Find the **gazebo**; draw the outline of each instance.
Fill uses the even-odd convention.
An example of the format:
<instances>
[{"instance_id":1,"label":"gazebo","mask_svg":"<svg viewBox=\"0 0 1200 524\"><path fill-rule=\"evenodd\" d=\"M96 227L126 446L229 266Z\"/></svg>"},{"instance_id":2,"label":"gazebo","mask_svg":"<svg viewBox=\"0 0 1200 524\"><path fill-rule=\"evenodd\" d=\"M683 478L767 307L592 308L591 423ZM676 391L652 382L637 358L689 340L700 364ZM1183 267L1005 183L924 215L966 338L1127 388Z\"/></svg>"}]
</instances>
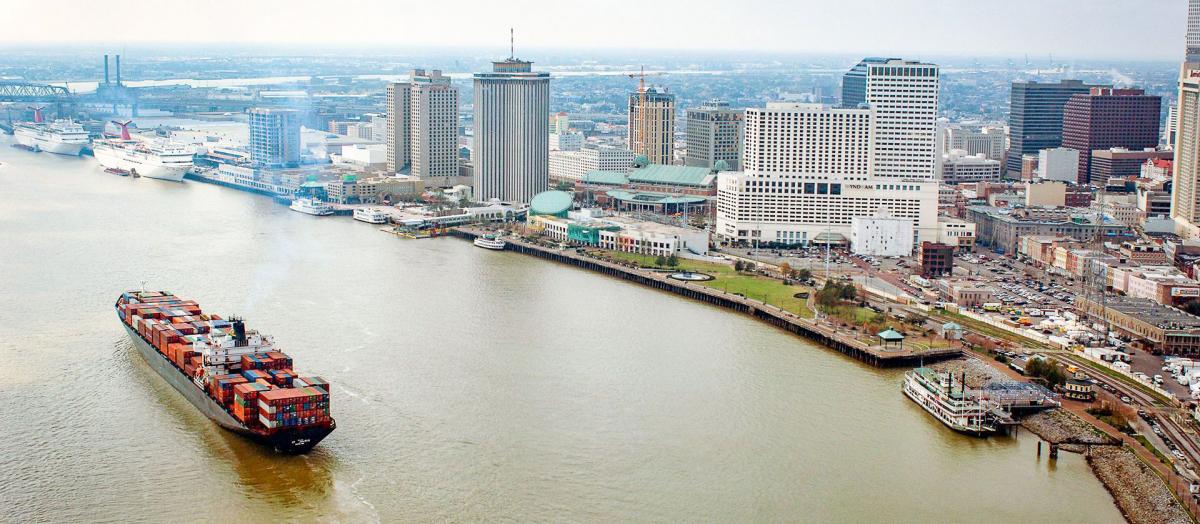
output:
<instances>
[{"instance_id":1,"label":"gazebo","mask_svg":"<svg viewBox=\"0 0 1200 524\"><path fill-rule=\"evenodd\" d=\"M903 350L903 345L904 335L890 328L877 334L880 340L880 344L885 350L892 349Z\"/></svg>"}]
</instances>

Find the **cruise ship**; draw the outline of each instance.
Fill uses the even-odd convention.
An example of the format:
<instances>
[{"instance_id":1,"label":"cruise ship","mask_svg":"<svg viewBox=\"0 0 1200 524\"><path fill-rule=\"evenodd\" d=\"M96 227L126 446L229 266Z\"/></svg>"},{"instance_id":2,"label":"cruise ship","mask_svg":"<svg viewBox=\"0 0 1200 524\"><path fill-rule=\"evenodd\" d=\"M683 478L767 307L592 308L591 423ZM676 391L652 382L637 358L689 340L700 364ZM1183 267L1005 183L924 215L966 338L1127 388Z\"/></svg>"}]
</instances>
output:
<instances>
[{"instance_id":1,"label":"cruise ship","mask_svg":"<svg viewBox=\"0 0 1200 524\"><path fill-rule=\"evenodd\" d=\"M83 148L89 141L88 133L81 125L70 120L56 120L49 123L45 122L41 112L41 108L35 108L34 121L14 124L13 129L13 134L19 144L34 150L72 156L78 156Z\"/></svg>"},{"instance_id":2,"label":"cruise ship","mask_svg":"<svg viewBox=\"0 0 1200 524\"><path fill-rule=\"evenodd\" d=\"M961 433L974 436L987 436L1000 432L997 413L1000 409L999 404L978 398L973 398L961 380L955 390L955 379L951 373L941 373L929 368L922 367L906 372L902 387L904 394L948 427Z\"/></svg>"},{"instance_id":3,"label":"cruise ship","mask_svg":"<svg viewBox=\"0 0 1200 524\"><path fill-rule=\"evenodd\" d=\"M378 208L368 207L370 208L356 208L353 213L353 218L356 220L373 224L386 224L389 219L388 215Z\"/></svg>"},{"instance_id":4,"label":"cruise ship","mask_svg":"<svg viewBox=\"0 0 1200 524\"><path fill-rule=\"evenodd\" d=\"M143 141L132 139L127 127L130 122L115 122L121 129L120 138L102 139L93 141L93 150L95 158L104 167L144 177L179 182L193 165L193 151L186 146L161 138Z\"/></svg>"},{"instance_id":5,"label":"cruise ship","mask_svg":"<svg viewBox=\"0 0 1200 524\"><path fill-rule=\"evenodd\" d=\"M292 210L311 215L320 216L332 215L334 212L332 206L324 202L308 197L303 197L294 199L289 206Z\"/></svg>"}]
</instances>

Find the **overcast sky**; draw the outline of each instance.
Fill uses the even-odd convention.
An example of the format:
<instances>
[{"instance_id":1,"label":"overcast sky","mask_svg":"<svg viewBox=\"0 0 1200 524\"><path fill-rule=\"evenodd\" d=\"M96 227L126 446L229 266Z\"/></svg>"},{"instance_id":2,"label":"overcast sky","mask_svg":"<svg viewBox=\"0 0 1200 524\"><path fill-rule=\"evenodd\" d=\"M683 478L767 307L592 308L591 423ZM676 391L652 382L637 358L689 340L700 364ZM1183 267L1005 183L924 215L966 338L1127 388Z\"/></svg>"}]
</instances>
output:
<instances>
[{"instance_id":1,"label":"overcast sky","mask_svg":"<svg viewBox=\"0 0 1200 524\"><path fill-rule=\"evenodd\" d=\"M38 44L233 43L378 46L455 46L507 48L508 27L516 29L518 53L521 47L682 49L687 50L755 50L768 52L987 56L1089 58L1181 60L1188 0L456 0L0 0L0 9L6 20L0 42Z\"/></svg>"}]
</instances>

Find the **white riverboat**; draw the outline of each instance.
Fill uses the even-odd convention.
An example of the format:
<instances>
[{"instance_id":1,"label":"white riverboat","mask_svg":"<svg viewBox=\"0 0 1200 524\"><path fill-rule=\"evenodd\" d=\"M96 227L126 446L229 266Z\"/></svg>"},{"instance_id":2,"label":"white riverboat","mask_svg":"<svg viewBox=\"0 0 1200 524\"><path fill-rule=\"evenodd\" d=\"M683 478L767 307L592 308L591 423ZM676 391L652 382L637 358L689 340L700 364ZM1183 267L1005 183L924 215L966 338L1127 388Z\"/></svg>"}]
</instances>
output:
<instances>
[{"instance_id":1,"label":"white riverboat","mask_svg":"<svg viewBox=\"0 0 1200 524\"><path fill-rule=\"evenodd\" d=\"M389 216L382 210L378 208L368 207L366 208L356 208L353 213L353 218L356 220L372 224L386 224L389 220Z\"/></svg>"},{"instance_id":2,"label":"white riverboat","mask_svg":"<svg viewBox=\"0 0 1200 524\"><path fill-rule=\"evenodd\" d=\"M999 413L1001 409L998 403L972 397L968 388L960 380L957 389L953 375L949 373L941 373L929 368L922 367L906 372L902 387L904 394L944 424L958 432L974 436L985 436L999 433L1000 427L997 423Z\"/></svg>"},{"instance_id":3,"label":"white riverboat","mask_svg":"<svg viewBox=\"0 0 1200 524\"><path fill-rule=\"evenodd\" d=\"M307 197L301 197L292 201L289 207L295 211L315 216L324 216L334 214L333 207L322 201Z\"/></svg>"},{"instance_id":4,"label":"white riverboat","mask_svg":"<svg viewBox=\"0 0 1200 524\"><path fill-rule=\"evenodd\" d=\"M506 243L498 235L492 234L486 234L477 237L473 240L474 245L485 249L494 250L504 250Z\"/></svg>"}]
</instances>

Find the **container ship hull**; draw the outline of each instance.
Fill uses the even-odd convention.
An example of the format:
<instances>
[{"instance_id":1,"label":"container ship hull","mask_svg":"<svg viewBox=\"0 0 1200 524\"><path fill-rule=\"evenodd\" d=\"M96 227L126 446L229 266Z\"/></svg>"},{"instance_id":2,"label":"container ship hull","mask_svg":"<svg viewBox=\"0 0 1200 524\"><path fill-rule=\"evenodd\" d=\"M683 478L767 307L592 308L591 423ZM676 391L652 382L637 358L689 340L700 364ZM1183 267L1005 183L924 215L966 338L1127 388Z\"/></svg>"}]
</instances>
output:
<instances>
[{"instance_id":1,"label":"container ship hull","mask_svg":"<svg viewBox=\"0 0 1200 524\"><path fill-rule=\"evenodd\" d=\"M286 427L271 431L251 428L233 416L230 411L212 398L204 389L185 374L166 356L155 349L151 342L126 322L122 321L122 325L133 344L147 364L168 384L178 392L199 411L222 428L286 454L302 454L308 452L336 429L336 423L331 417L326 425L314 425L299 427ZM122 314L118 309L117 315L119 319Z\"/></svg>"}]
</instances>

